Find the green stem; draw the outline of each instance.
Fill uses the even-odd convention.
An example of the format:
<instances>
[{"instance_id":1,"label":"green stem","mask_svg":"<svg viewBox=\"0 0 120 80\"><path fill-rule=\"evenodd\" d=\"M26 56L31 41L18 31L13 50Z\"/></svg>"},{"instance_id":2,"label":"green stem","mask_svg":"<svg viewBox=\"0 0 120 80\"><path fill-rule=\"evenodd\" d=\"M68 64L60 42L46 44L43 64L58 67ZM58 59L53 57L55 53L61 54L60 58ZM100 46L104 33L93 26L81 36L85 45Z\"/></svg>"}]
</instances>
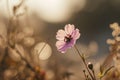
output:
<instances>
[{"instance_id":1,"label":"green stem","mask_svg":"<svg viewBox=\"0 0 120 80\"><path fill-rule=\"evenodd\" d=\"M94 78L89 70L87 66L87 64L84 58L81 54L76 45L74 46L78 54L82 60L88 72L92 79L93 80L97 80L95 79Z\"/></svg>"}]
</instances>

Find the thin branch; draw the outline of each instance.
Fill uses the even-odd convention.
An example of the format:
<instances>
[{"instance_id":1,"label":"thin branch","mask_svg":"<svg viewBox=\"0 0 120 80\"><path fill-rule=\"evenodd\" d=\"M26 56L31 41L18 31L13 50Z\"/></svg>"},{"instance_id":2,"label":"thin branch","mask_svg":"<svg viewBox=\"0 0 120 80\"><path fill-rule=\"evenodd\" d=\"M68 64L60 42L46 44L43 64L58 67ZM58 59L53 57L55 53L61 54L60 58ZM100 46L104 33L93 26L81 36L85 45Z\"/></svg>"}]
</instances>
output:
<instances>
[{"instance_id":1,"label":"thin branch","mask_svg":"<svg viewBox=\"0 0 120 80\"><path fill-rule=\"evenodd\" d=\"M27 59L22 56L20 51L15 48L14 48L16 51L20 56L22 60L26 62L27 66L33 71L35 72L35 70L30 64ZM10 46L9 48L11 48Z\"/></svg>"},{"instance_id":2,"label":"thin branch","mask_svg":"<svg viewBox=\"0 0 120 80\"><path fill-rule=\"evenodd\" d=\"M95 80L96 80L96 78L95 73L93 68L92 71L92 72Z\"/></svg>"},{"instance_id":3,"label":"thin branch","mask_svg":"<svg viewBox=\"0 0 120 80\"><path fill-rule=\"evenodd\" d=\"M93 80L95 80L88 68L87 65L87 64L84 58L81 54L76 45L74 46L78 54L82 60L88 72L92 79Z\"/></svg>"}]
</instances>

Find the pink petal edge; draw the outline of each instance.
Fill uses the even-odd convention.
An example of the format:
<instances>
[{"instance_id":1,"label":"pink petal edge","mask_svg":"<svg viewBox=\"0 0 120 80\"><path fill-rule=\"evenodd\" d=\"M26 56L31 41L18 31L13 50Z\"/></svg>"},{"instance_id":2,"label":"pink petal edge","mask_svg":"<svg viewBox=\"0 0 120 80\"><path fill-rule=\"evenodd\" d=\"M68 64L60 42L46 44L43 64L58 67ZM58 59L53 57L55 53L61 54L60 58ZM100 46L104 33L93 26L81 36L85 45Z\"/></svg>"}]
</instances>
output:
<instances>
[{"instance_id":1,"label":"pink petal edge","mask_svg":"<svg viewBox=\"0 0 120 80\"><path fill-rule=\"evenodd\" d=\"M58 31L56 37L57 40L64 40L64 38L66 35L65 31L61 29L59 30Z\"/></svg>"},{"instance_id":2,"label":"pink petal edge","mask_svg":"<svg viewBox=\"0 0 120 80\"><path fill-rule=\"evenodd\" d=\"M70 24L64 26L66 27L64 28L66 33L67 34L71 35L75 28L75 26Z\"/></svg>"},{"instance_id":3,"label":"pink petal edge","mask_svg":"<svg viewBox=\"0 0 120 80\"><path fill-rule=\"evenodd\" d=\"M77 39L80 38L81 33L80 35L79 30L80 29L75 29L73 33L72 34L73 39Z\"/></svg>"}]
</instances>

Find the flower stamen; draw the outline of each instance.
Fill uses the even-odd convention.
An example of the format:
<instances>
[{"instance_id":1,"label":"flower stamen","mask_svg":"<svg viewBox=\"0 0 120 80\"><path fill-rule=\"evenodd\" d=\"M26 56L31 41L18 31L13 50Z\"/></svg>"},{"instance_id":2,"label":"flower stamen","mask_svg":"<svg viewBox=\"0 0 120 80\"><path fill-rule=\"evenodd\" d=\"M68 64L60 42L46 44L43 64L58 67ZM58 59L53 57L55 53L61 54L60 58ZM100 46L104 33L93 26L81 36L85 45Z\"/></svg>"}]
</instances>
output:
<instances>
[{"instance_id":1,"label":"flower stamen","mask_svg":"<svg viewBox=\"0 0 120 80\"><path fill-rule=\"evenodd\" d=\"M71 35L67 35L69 36L65 36L64 41L67 43L69 43L72 39Z\"/></svg>"}]
</instances>

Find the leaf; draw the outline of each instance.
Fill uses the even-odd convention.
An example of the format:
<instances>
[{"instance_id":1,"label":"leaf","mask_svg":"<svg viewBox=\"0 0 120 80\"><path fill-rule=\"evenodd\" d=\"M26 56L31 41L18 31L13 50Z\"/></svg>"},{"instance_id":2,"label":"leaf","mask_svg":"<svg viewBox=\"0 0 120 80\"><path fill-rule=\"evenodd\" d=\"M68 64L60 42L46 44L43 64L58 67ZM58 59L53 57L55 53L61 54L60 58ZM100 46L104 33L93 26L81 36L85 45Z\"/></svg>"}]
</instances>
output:
<instances>
[{"instance_id":1,"label":"leaf","mask_svg":"<svg viewBox=\"0 0 120 80\"><path fill-rule=\"evenodd\" d=\"M112 66L110 67L104 71L99 73L98 76L100 79L104 77L114 66Z\"/></svg>"}]
</instances>

